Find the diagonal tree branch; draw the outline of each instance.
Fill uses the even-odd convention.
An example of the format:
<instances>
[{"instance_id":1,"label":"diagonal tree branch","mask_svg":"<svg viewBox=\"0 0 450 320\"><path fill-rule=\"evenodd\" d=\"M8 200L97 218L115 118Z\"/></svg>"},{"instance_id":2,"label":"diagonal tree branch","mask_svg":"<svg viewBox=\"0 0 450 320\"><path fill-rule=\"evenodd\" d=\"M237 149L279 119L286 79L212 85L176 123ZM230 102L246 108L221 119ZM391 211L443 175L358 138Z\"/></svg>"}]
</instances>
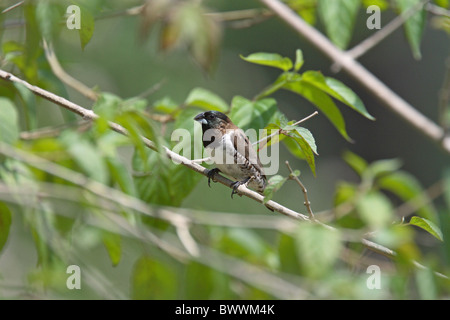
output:
<instances>
[{"instance_id":1,"label":"diagonal tree branch","mask_svg":"<svg viewBox=\"0 0 450 320\"><path fill-rule=\"evenodd\" d=\"M444 131L441 127L421 113L394 92L346 52L339 49L327 38L316 29L308 24L285 4L278 0L259 0L302 36L324 54L334 62L341 66L344 71L346 72L383 103L389 109L395 113L421 133L430 139L442 148L446 153L450 155L450 136L446 136Z\"/></svg>"},{"instance_id":2,"label":"diagonal tree branch","mask_svg":"<svg viewBox=\"0 0 450 320\"><path fill-rule=\"evenodd\" d=\"M22 84L33 93L46 99L62 107L83 117L84 120L96 120L100 117L92 111L84 108L68 100L36 86L32 85L25 81L11 74L0 69L0 78L10 81ZM199 173L207 176L209 170L202 166L172 151L166 147L162 147L162 151L165 152L166 156L173 161ZM310 220L307 216L301 213L296 212L271 200L264 205L275 211L298 220ZM264 197L242 185L237 189L241 195L244 195L263 204ZM125 128L114 122L108 122L110 128L115 131L126 136L130 136L128 132ZM215 175L215 180L220 183L230 188L232 188L233 181L219 175ZM160 150L154 142L142 136L141 138L144 144L149 148L155 151L159 152Z\"/></svg>"},{"instance_id":3,"label":"diagonal tree branch","mask_svg":"<svg viewBox=\"0 0 450 320\"><path fill-rule=\"evenodd\" d=\"M0 78L4 80L22 84L36 95L40 96L63 107L72 112L76 113L81 116L86 120L96 120L100 117L92 111L84 108L66 99L29 83L5 71L0 69ZM336 229L333 227L321 222L316 219L312 220L307 216L290 209L272 200L270 200L264 204L264 197L242 185L238 187L239 194L243 195L256 201L277 212L296 220L302 220L316 223L328 229ZM168 158L178 163L207 177L209 170L198 164L176 153L165 147L159 149L154 142L142 136L141 138L144 144L149 148L157 152L164 152ZM88 182L91 189L103 188L101 184L85 179L82 175L78 176L72 174L68 169L63 171L58 168L58 172L52 172L56 168L36 156L37 161L33 161L33 166L40 169L62 177L67 177L68 181L76 181L76 184L85 187ZM396 257L396 253L390 249L363 238L359 241L369 249L392 258ZM25 159L23 151L11 149L5 144L0 145L0 153L18 159ZM109 121L108 123L111 130L113 130L125 136L129 136L128 130L116 123ZM215 180L232 189L234 182L216 173ZM417 267L424 267L417 262L413 261ZM115 193L111 190L113 193L108 196L114 197ZM36 157L28 154L26 157ZM449 279L444 274L440 276Z\"/></svg>"}]
</instances>

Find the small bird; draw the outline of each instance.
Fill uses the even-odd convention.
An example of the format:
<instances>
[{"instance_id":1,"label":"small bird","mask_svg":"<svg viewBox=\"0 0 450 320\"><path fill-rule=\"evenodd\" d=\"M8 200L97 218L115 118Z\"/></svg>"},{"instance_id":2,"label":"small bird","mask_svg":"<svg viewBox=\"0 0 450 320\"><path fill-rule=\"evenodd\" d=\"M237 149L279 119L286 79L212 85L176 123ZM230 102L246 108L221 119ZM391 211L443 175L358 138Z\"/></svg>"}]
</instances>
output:
<instances>
[{"instance_id":1,"label":"small bird","mask_svg":"<svg viewBox=\"0 0 450 320\"><path fill-rule=\"evenodd\" d=\"M217 167L210 170L208 174L208 186L216 173L221 172L237 180L232 184L233 189L231 197L237 193L237 188L244 183L262 195L266 185L266 178L259 157L249 141L243 130L238 127L223 113L216 111L207 111L197 115L194 119L202 124L203 136L203 146L211 151L211 159Z\"/></svg>"}]
</instances>

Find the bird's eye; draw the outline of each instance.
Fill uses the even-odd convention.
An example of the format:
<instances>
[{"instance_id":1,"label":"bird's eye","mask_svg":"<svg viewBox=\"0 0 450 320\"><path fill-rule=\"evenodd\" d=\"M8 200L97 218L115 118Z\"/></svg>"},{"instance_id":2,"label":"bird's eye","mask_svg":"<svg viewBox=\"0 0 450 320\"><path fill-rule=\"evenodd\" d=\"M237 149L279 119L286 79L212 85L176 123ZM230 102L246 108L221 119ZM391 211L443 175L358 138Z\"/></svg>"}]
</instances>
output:
<instances>
[{"instance_id":1,"label":"bird's eye","mask_svg":"<svg viewBox=\"0 0 450 320\"><path fill-rule=\"evenodd\" d=\"M211 120L214 119L214 115L212 114L207 114L207 119Z\"/></svg>"}]
</instances>

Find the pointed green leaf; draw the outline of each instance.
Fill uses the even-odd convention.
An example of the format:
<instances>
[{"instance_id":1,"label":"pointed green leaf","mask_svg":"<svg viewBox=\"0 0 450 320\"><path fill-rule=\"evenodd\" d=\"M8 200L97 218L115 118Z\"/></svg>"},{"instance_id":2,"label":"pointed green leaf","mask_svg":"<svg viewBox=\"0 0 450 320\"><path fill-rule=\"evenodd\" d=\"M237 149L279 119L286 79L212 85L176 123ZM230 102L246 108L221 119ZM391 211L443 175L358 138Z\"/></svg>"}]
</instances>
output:
<instances>
[{"instance_id":1,"label":"pointed green leaf","mask_svg":"<svg viewBox=\"0 0 450 320\"><path fill-rule=\"evenodd\" d=\"M375 118L369 114L360 98L348 87L340 81L333 78L328 77L324 77L321 72L315 71L307 71L302 74L302 80L307 82L313 85L339 101L350 107L370 120L374 120Z\"/></svg>"},{"instance_id":2,"label":"pointed green leaf","mask_svg":"<svg viewBox=\"0 0 450 320\"><path fill-rule=\"evenodd\" d=\"M219 111L224 113L228 112L229 108L228 104L221 98L217 95L213 93L208 90L201 88L194 88L189 94L185 102L186 106L195 106L201 108L205 110L214 110Z\"/></svg>"},{"instance_id":3,"label":"pointed green leaf","mask_svg":"<svg viewBox=\"0 0 450 320\"><path fill-rule=\"evenodd\" d=\"M413 216L410 221L409 223L423 229L438 239L438 240L443 241L443 236L442 232L438 226L431 221L427 219L416 216Z\"/></svg>"},{"instance_id":4,"label":"pointed green leaf","mask_svg":"<svg viewBox=\"0 0 450 320\"><path fill-rule=\"evenodd\" d=\"M244 60L252 63L278 68L284 71L290 70L293 66L292 61L288 58L275 53L253 53L246 57L241 55L240 57Z\"/></svg>"},{"instance_id":5,"label":"pointed green leaf","mask_svg":"<svg viewBox=\"0 0 450 320\"><path fill-rule=\"evenodd\" d=\"M93 15L89 9L85 7L81 7L80 12L81 10L81 23L79 31L78 29L81 45L82 50L84 50L86 46L90 41L92 37L94 32L95 20Z\"/></svg>"},{"instance_id":6,"label":"pointed green leaf","mask_svg":"<svg viewBox=\"0 0 450 320\"><path fill-rule=\"evenodd\" d=\"M360 4L360 0L335 0L331 1L327 0L318 0L318 9L320 17L325 26L326 32L331 41L338 47L341 49L345 49L349 43L352 35L358 9Z\"/></svg>"},{"instance_id":7,"label":"pointed green leaf","mask_svg":"<svg viewBox=\"0 0 450 320\"><path fill-rule=\"evenodd\" d=\"M369 114L365 107L363 103L354 91L338 80L330 77L326 77L326 83L330 89L336 93L334 94L329 94L338 100L349 106L362 115L367 118L371 120L376 120L373 116Z\"/></svg>"},{"instance_id":8,"label":"pointed green leaf","mask_svg":"<svg viewBox=\"0 0 450 320\"><path fill-rule=\"evenodd\" d=\"M310 131L304 128L299 127L294 130L285 134L289 137L293 139L300 148L302 153L301 154L307 162L311 169L311 170L315 176L315 161L314 154L317 154L317 150L314 139ZM287 138L289 139L284 140L286 144L286 142L291 139ZM288 148L292 148L292 144L290 147L288 144Z\"/></svg>"},{"instance_id":9,"label":"pointed green leaf","mask_svg":"<svg viewBox=\"0 0 450 320\"><path fill-rule=\"evenodd\" d=\"M286 82L283 87L288 90L292 91L302 96L308 100L313 104L328 118L338 131L346 140L351 141L351 139L346 132L346 128L344 119L340 111L330 97L322 90L313 85L299 77L291 81Z\"/></svg>"},{"instance_id":10,"label":"pointed green leaf","mask_svg":"<svg viewBox=\"0 0 450 320\"><path fill-rule=\"evenodd\" d=\"M419 10L408 19L404 24L405 34L411 48L414 58L418 60L421 59L421 54L420 45L426 21L426 10L423 8L419 8ZM397 6L400 14L402 14L406 12L412 8L419 6L422 0L394 0Z\"/></svg>"}]
</instances>

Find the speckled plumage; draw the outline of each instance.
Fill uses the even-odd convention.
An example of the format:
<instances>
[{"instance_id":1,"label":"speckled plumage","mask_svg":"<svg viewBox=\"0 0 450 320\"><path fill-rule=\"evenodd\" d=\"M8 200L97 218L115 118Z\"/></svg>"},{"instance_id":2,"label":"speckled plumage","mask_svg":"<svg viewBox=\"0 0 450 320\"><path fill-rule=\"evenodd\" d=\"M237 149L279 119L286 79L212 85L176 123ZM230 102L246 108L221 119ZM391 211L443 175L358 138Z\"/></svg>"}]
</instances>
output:
<instances>
[{"instance_id":1,"label":"speckled plumage","mask_svg":"<svg viewBox=\"0 0 450 320\"><path fill-rule=\"evenodd\" d=\"M196 116L194 119L202 124L203 136L203 144L205 148L210 149L211 153L211 158L217 168L214 172L219 171L237 180L235 188L242 184L248 183L248 187L262 194L266 185L266 178L264 174L263 168L257 154L242 129L235 126L227 116L222 113L215 111L207 111ZM233 194L236 192L234 188Z\"/></svg>"}]
</instances>

